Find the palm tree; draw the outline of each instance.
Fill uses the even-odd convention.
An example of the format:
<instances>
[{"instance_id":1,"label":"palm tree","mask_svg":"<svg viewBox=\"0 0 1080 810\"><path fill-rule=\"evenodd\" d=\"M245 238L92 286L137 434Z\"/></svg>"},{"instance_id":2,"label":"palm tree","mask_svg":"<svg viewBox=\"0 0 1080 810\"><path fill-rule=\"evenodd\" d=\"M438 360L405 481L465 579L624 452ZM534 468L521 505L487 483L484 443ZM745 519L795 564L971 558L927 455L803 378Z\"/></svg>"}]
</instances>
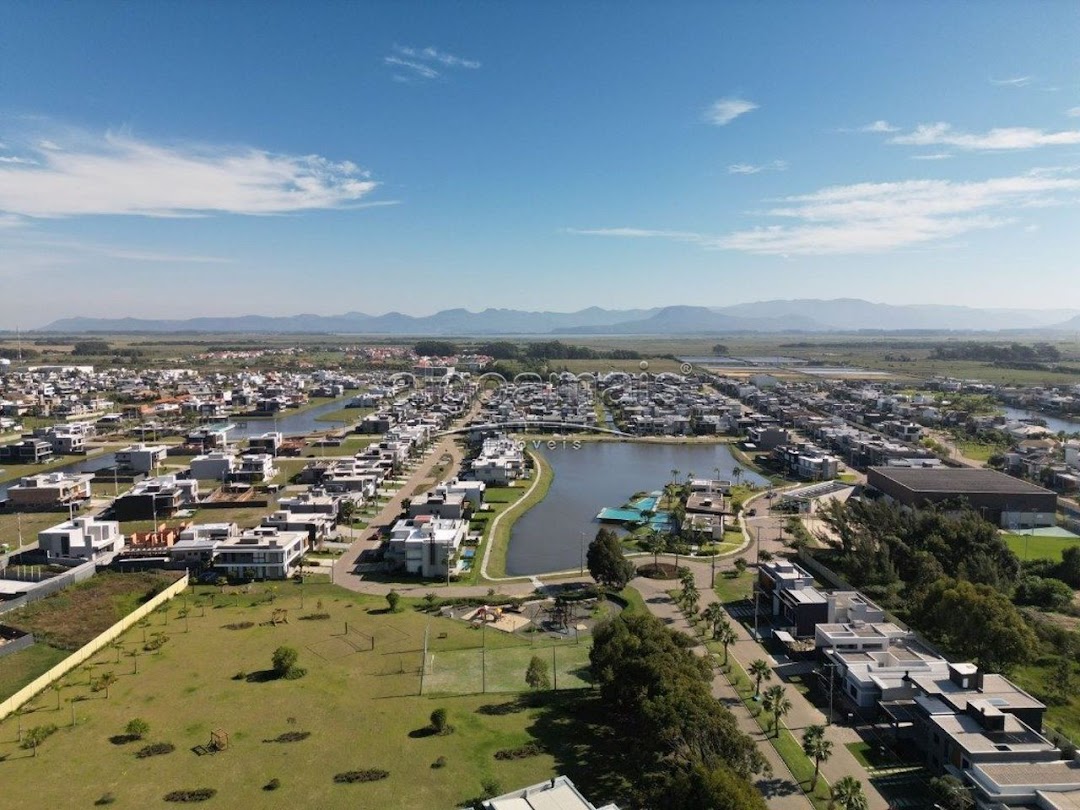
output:
<instances>
[{"instance_id":1,"label":"palm tree","mask_svg":"<svg viewBox=\"0 0 1080 810\"><path fill-rule=\"evenodd\" d=\"M708 624L711 629L712 635L714 640L718 637L721 627L726 621L725 611L722 605L718 602L713 602L707 606L702 612L702 617Z\"/></svg>"},{"instance_id":2,"label":"palm tree","mask_svg":"<svg viewBox=\"0 0 1080 810\"><path fill-rule=\"evenodd\" d=\"M680 470L673 468L670 470L672 477L672 485L674 486L678 478Z\"/></svg>"},{"instance_id":3,"label":"palm tree","mask_svg":"<svg viewBox=\"0 0 1080 810\"><path fill-rule=\"evenodd\" d=\"M61 707L61 696L62 684L58 681L54 681L50 684L50 688L55 692L57 699L57 711L59 711Z\"/></svg>"},{"instance_id":4,"label":"palm tree","mask_svg":"<svg viewBox=\"0 0 1080 810\"><path fill-rule=\"evenodd\" d=\"M727 665L729 661L728 649L730 645L738 641L738 636L736 632L730 624L724 624L721 628L717 640L722 644L724 651L724 664Z\"/></svg>"},{"instance_id":5,"label":"palm tree","mask_svg":"<svg viewBox=\"0 0 1080 810\"><path fill-rule=\"evenodd\" d=\"M105 698L109 699L109 688L116 682L117 677L113 672L109 671L104 673L99 677L98 682L99 687L105 690Z\"/></svg>"},{"instance_id":6,"label":"palm tree","mask_svg":"<svg viewBox=\"0 0 1080 810\"><path fill-rule=\"evenodd\" d=\"M852 776L844 776L832 786L829 808L839 808L839 810L868 810L868 802L860 782Z\"/></svg>"},{"instance_id":7,"label":"palm tree","mask_svg":"<svg viewBox=\"0 0 1080 810\"><path fill-rule=\"evenodd\" d=\"M779 729L782 718L791 710L792 706L791 702L786 696L785 688L779 684L771 687L765 692L762 705L764 709L773 715L774 735L779 738Z\"/></svg>"},{"instance_id":8,"label":"palm tree","mask_svg":"<svg viewBox=\"0 0 1080 810\"><path fill-rule=\"evenodd\" d=\"M744 471L739 465L735 465L732 469L732 477L736 485L737 485L740 480L742 476Z\"/></svg>"},{"instance_id":9,"label":"palm tree","mask_svg":"<svg viewBox=\"0 0 1080 810\"><path fill-rule=\"evenodd\" d=\"M814 760L815 768L810 789L811 793L816 787L820 770L820 765L831 757L833 745L831 741L825 738L825 727L821 725L811 725L805 730L802 740L802 748L807 757Z\"/></svg>"},{"instance_id":10,"label":"palm tree","mask_svg":"<svg viewBox=\"0 0 1080 810\"><path fill-rule=\"evenodd\" d=\"M684 584L682 591L682 598L687 611L691 616L696 614L700 598L700 594L696 585L692 579Z\"/></svg>"},{"instance_id":11,"label":"palm tree","mask_svg":"<svg viewBox=\"0 0 1080 810\"><path fill-rule=\"evenodd\" d=\"M761 682L771 680L772 676L772 672L768 662L763 659L756 659L749 665L748 674L755 679L755 687L754 698L757 699L761 693Z\"/></svg>"},{"instance_id":12,"label":"palm tree","mask_svg":"<svg viewBox=\"0 0 1080 810\"><path fill-rule=\"evenodd\" d=\"M646 551L654 555L654 569L658 569L658 555L666 549L667 544L665 539L654 530L650 529L644 539L644 546Z\"/></svg>"}]
</instances>

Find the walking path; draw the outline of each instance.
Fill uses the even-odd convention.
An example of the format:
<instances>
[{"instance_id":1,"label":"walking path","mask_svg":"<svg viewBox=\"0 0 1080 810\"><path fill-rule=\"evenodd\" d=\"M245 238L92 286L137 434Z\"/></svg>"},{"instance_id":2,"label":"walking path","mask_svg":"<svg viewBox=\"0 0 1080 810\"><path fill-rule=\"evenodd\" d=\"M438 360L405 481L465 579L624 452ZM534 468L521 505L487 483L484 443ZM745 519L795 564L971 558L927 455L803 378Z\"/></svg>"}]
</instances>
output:
<instances>
[{"instance_id":1,"label":"walking path","mask_svg":"<svg viewBox=\"0 0 1080 810\"><path fill-rule=\"evenodd\" d=\"M821 775L830 785L844 776L853 776L861 781L868 800L869 810L888 810L889 805L872 784L868 773L845 746L862 740L854 729L834 725L826 726L826 738L834 743L831 759L821 764ZM769 806L778 810L796 805L789 803L793 798L776 792L777 788L783 790L783 779L789 780L794 785L793 777L723 674L717 670L714 682L714 693L735 713L741 728L755 739L771 762L779 759L780 767L773 765L775 776L783 776L778 785L758 785L765 793ZM696 637L693 630L666 592L679 586L673 581L639 579L632 583L642 594L649 609L671 627ZM826 725L826 716L795 688L787 688L786 694L793 706L782 722L800 742L802 733L809 725ZM737 620L731 623L739 638L737 642L729 647L729 654L745 671L753 660L764 659L775 669L781 664L762 647ZM718 600L710 584L710 569L698 562L688 561L701 596L699 610ZM798 796L803 802L797 806L805 808L810 803L800 792ZM773 794L764 791L771 786Z\"/></svg>"}]
</instances>

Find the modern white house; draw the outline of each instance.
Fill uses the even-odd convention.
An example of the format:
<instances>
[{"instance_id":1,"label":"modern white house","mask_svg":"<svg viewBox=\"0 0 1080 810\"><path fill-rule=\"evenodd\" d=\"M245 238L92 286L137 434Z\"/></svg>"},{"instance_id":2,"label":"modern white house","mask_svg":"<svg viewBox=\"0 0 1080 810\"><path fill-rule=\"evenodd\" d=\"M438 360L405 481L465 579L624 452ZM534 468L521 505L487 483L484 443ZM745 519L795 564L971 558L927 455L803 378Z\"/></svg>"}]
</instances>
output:
<instances>
[{"instance_id":1,"label":"modern white house","mask_svg":"<svg viewBox=\"0 0 1080 810\"><path fill-rule=\"evenodd\" d=\"M167 445L150 445L139 443L117 451L115 455L115 464L122 470L150 474L162 465L167 455Z\"/></svg>"},{"instance_id":2,"label":"modern white house","mask_svg":"<svg viewBox=\"0 0 1080 810\"><path fill-rule=\"evenodd\" d=\"M411 574L433 578L446 576L458 572L460 562L457 558L457 552L466 536L468 524L462 520L442 519L425 515L414 518L399 520L392 528L386 556L387 560Z\"/></svg>"},{"instance_id":3,"label":"modern white house","mask_svg":"<svg viewBox=\"0 0 1080 810\"><path fill-rule=\"evenodd\" d=\"M223 481L236 469L237 465L235 454L227 451L215 451L193 458L191 462L191 477L200 480L219 480Z\"/></svg>"},{"instance_id":4,"label":"modern white house","mask_svg":"<svg viewBox=\"0 0 1080 810\"><path fill-rule=\"evenodd\" d=\"M119 550L124 544L124 536L121 534L118 521L100 521L92 517L78 517L44 530L38 534L38 546L49 558L84 559L92 559L100 555Z\"/></svg>"},{"instance_id":5,"label":"modern white house","mask_svg":"<svg viewBox=\"0 0 1080 810\"><path fill-rule=\"evenodd\" d=\"M259 527L238 535L227 538L216 547L213 560L213 567L232 577L238 578L273 579L285 579L293 574L300 559L308 548L308 533L304 531L285 531L270 527Z\"/></svg>"}]
</instances>

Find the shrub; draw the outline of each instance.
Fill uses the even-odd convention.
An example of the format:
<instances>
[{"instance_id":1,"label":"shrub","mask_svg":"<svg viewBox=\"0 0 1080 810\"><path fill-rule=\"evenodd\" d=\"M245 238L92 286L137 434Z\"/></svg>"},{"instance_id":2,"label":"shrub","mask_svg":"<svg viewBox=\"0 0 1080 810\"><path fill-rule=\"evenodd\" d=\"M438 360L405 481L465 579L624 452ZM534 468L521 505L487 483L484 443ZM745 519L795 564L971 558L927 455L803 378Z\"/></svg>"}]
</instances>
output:
<instances>
[{"instance_id":1,"label":"shrub","mask_svg":"<svg viewBox=\"0 0 1080 810\"><path fill-rule=\"evenodd\" d=\"M520 747L512 749L502 749L495 752L494 757L499 760L510 760L521 759L541 755L545 752L543 747L539 743L533 742Z\"/></svg>"},{"instance_id":2,"label":"shrub","mask_svg":"<svg viewBox=\"0 0 1080 810\"><path fill-rule=\"evenodd\" d=\"M284 743L300 741L304 740L311 736L311 732L307 731L293 731L283 733L272 739L266 740L263 742L269 742Z\"/></svg>"},{"instance_id":3,"label":"shrub","mask_svg":"<svg viewBox=\"0 0 1080 810\"><path fill-rule=\"evenodd\" d=\"M364 770L357 770L344 772L336 774L333 778L334 782L339 784L350 783L356 783L378 781L386 778L390 775L388 771L379 769L368 769Z\"/></svg>"},{"instance_id":4,"label":"shrub","mask_svg":"<svg viewBox=\"0 0 1080 810\"><path fill-rule=\"evenodd\" d=\"M281 646L276 649L272 656L272 664L274 672L280 677L286 676L296 665L298 658L298 653L296 649L288 646Z\"/></svg>"},{"instance_id":5,"label":"shrub","mask_svg":"<svg viewBox=\"0 0 1080 810\"><path fill-rule=\"evenodd\" d=\"M446 734L450 728L448 721L448 714L446 708L438 708L431 713L430 718L431 728L438 734Z\"/></svg>"},{"instance_id":6,"label":"shrub","mask_svg":"<svg viewBox=\"0 0 1080 810\"><path fill-rule=\"evenodd\" d=\"M295 680L305 676L308 672L305 668L293 666L282 676L287 680Z\"/></svg>"},{"instance_id":7,"label":"shrub","mask_svg":"<svg viewBox=\"0 0 1080 810\"><path fill-rule=\"evenodd\" d=\"M115 796L111 793L105 793L98 799L94 802L95 806L105 806L113 804L116 800Z\"/></svg>"},{"instance_id":8,"label":"shrub","mask_svg":"<svg viewBox=\"0 0 1080 810\"><path fill-rule=\"evenodd\" d=\"M240 670L232 676L233 680L241 681L246 679L247 675L246 671Z\"/></svg>"},{"instance_id":9,"label":"shrub","mask_svg":"<svg viewBox=\"0 0 1080 810\"><path fill-rule=\"evenodd\" d=\"M272 778L268 783L263 786L263 791L273 791L277 790L280 786L280 780L277 778Z\"/></svg>"},{"instance_id":10,"label":"shrub","mask_svg":"<svg viewBox=\"0 0 1080 810\"><path fill-rule=\"evenodd\" d=\"M138 758L148 758L154 756L167 754L175 751L175 746L170 743L155 743L142 748L134 754Z\"/></svg>"},{"instance_id":11,"label":"shrub","mask_svg":"<svg viewBox=\"0 0 1080 810\"><path fill-rule=\"evenodd\" d=\"M486 777L480 781L484 798L489 798L498 795L501 791L501 786L498 780L491 777Z\"/></svg>"},{"instance_id":12,"label":"shrub","mask_svg":"<svg viewBox=\"0 0 1080 810\"><path fill-rule=\"evenodd\" d=\"M401 598L399 594L395 591L391 590L385 597L390 611L394 613L398 612Z\"/></svg>"},{"instance_id":13,"label":"shrub","mask_svg":"<svg viewBox=\"0 0 1080 810\"><path fill-rule=\"evenodd\" d=\"M233 623L224 625L224 629L235 630L239 630L248 629L255 626L254 622L248 621Z\"/></svg>"},{"instance_id":14,"label":"shrub","mask_svg":"<svg viewBox=\"0 0 1080 810\"><path fill-rule=\"evenodd\" d=\"M150 728L149 724L144 720L140 718L130 720L125 729L126 734L138 739L140 739L146 735Z\"/></svg>"},{"instance_id":15,"label":"shrub","mask_svg":"<svg viewBox=\"0 0 1080 810\"><path fill-rule=\"evenodd\" d=\"M54 724L48 724L33 727L25 732L20 747L24 749L35 749L50 736L56 732L59 728Z\"/></svg>"},{"instance_id":16,"label":"shrub","mask_svg":"<svg viewBox=\"0 0 1080 810\"><path fill-rule=\"evenodd\" d=\"M440 769L446 766L446 756L440 756L432 763L431 768L434 769Z\"/></svg>"},{"instance_id":17,"label":"shrub","mask_svg":"<svg viewBox=\"0 0 1080 810\"><path fill-rule=\"evenodd\" d=\"M207 801L217 793L216 789L210 788L201 788L190 790L179 790L170 792L164 796L164 800L168 802L175 802L186 803Z\"/></svg>"},{"instance_id":18,"label":"shrub","mask_svg":"<svg viewBox=\"0 0 1080 810\"><path fill-rule=\"evenodd\" d=\"M300 620L311 621L316 621L327 620L330 618L330 614L326 612L320 612L318 613L313 613L305 615L299 617Z\"/></svg>"}]
</instances>

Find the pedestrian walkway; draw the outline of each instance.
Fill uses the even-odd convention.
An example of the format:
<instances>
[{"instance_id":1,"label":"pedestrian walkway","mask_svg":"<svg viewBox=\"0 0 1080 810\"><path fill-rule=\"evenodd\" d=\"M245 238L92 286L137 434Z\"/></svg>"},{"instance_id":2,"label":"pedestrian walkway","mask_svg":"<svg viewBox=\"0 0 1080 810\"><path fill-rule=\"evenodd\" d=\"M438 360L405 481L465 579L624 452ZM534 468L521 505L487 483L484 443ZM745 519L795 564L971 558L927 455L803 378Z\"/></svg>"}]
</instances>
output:
<instances>
[{"instance_id":1,"label":"pedestrian walkway","mask_svg":"<svg viewBox=\"0 0 1080 810\"><path fill-rule=\"evenodd\" d=\"M889 804L871 783L869 773L846 747L848 743L858 742L862 740L854 729L828 724L824 714L796 689L788 688L785 693L793 706L782 722L797 739L801 739L802 733L809 725L826 725L826 738L833 742L833 753L829 760L821 764L821 775L831 784L845 776L853 776L862 782L868 801L869 810L889 810ZM679 587L675 582L638 579L632 584L644 594L648 588L652 596L645 599L649 609L673 628L693 635L692 629L665 591ZM729 647L729 654L745 671L751 661L764 658L775 669L780 663L755 640L741 624L732 622L739 640ZM690 561L700 595L699 611L718 600L710 585L710 568ZM765 739L756 723L743 707L743 713L752 725L746 728L756 730L752 736L763 743L762 750L775 754L775 749ZM718 691L716 680L721 681L731 698L743 706L737 693L728 685L726 677L718 671L714 683L714 692ZM777 803L767 795L769 806L776 809L795 805ZM753 607L739 604L735 612L742 613L746 607L753 616ZM776 771L791 776L781 759L782 770ZM661 610L661 596L670 606Z\"/></svg>"}]
</instances>

